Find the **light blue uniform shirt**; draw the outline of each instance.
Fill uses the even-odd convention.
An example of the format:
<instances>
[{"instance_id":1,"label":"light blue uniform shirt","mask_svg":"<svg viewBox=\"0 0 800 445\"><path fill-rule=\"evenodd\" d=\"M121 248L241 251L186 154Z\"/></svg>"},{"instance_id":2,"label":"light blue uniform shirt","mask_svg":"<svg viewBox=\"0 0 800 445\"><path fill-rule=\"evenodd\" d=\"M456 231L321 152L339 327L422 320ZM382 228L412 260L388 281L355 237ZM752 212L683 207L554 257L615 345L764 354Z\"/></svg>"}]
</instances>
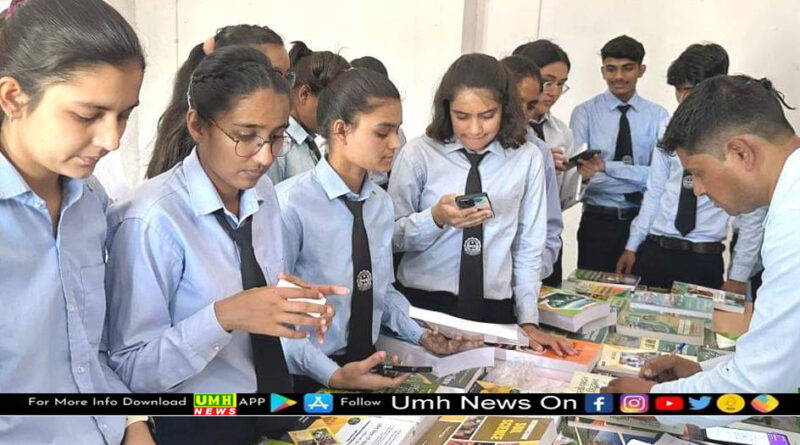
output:
<instances>
[{"instance_id":1,"label":"light blue uniform shirt","mask_svg":"<svg viewBox=\"0 0 800 445\"><path fill-rule=\"evenodd\" d=\"M324 157L314 169L281 183L276 189L281 208L287 270L311 283L328 283L353 288L352 237L353 215L342 200L363 201L363 216L369 242L373 287L372 342L376 342L382 325L410 342L418 343L424 330L408 316L409 302L393 287L394 277L392 253L392 241L394 214L391 200L385 191L366 179L359 194L354 194ZM326 385L338 366L329 356L343 354L346 349L350 318L351 296L330 296L327 302L334 306L336 314L326 334L324 343L320 345L312 335L311 340L294 340L284 342L290 373L308 375Z\"/></svg>"},{"instance_id":2,"label":"light blue uniform shirt","mask_svg":"<svg viewBox=\"0 0 800 445\"><path fill-rule=\"evenodd\" d=\"M95 179L81 180L62 178L62 202L57 234L53 235L51 220L45 201L35 194L9 160L0 152L0 295L3 306L0 317L0 392L19 393L117 393L129 391L108 365L103 346L106 303L104 287L104 244L107 230L105 216L109 198ZM11 444L118 444L124 435L125 417L86 417L0 417L0 442Z\"/></svg>"},{"instance_id":3,"label":"light blue uniform shirt","mask_svg":"<svg viewBox=\"0 0 800 445\"><path fill-rule=\"evenodd\" d=\"M277 157L268 170L266 174L271 180L276 185L282 181L289 178L309 170L313 168L319 160L308 145L308 139L313 140L314 136L305 130L302 126L295 118L290 116L288 126L285 132L290 136L291 144L284 156Z\"/></svg>"},{"instance_id":4,"label":"light blue uniform shirt","mask_svg":"<svg viewBox=\"0 0 800 445\"><path fill-rule=\"evenodd\" d=\"M800 220L800 202L797 198L800 193L800 148L787 159L775 188L764 225L765 229L762 256L765 268L762 285L759 290L748 332L742 335L736 342L736 352L711 369L686 378L654 385L652 393L797 393L800 388L800 379L796 359L800 346L798 331L800 324L800 232L797 225ZM692 422L705 426L721 421L713 418L702 418Z\"/></svg>"},{"instance_id":5,"label":"light blue uniform shirt","mask_svg":"<svg viewBox=\"0 0 800 445\"><path fill-rule=\"evenodd\" d=\"M544 164L540 150L528 142L516 149L505 149L495 140L484 149L489 152L479 165L483 191L487 193L494 209L494 217L484 222L483 247L484 299L505 300L515 296L518 323L538 323L538 296L541 285L542 259L547 233L547 203ZM431 208L443 195L452 193L463 194L470 165L464 154L458 150L464 146L457 142L444 144L425 136L410 141L400 154L390 179L388 191L394 201L395 221L393 244L395 252L405 252L398 269L398 280L408 287L429 291L442 291L458 295L462 237L462 230L451 226L439 227L431 217Z\"/></svg>"},{"instance_id":6,"label":"light blue uniform shirt","mask_svg":"<svg viewBox=\"0 0 800 445\"><path fill-rule=\"evenodd\" d=\"M129 197L115 204L109 212L109 263L108 272L110 361L114 368L135 392L255 392L256 382L249 333L241 331L226 332L220 325L214 311L214 302L242 291L239 252L234 242L212 214L224 205L194 149L189 156L170 170L144 183ZM281 233L279 209L272 185L265 177L254 187L241 193L239 218L226 210L227 221L234 227L252 215L252 234L255 253L268 284L275 286L277 274L283 270Z\"/></svg>"},{"instance_id":7,"label":"light blue uniform shirt","mask_svg":"<svg viewBox=\"0 0 800 445\"><path fill-rule=\"evenodd\" d=\"M728 232L729 215L716 205L705 195L697 197L696 227L684 237L675 227L675 223L681 191L683 187L683 168L679 158L665 153L660 149L656 149L653 153L646 190L639 214L632 222L626 249L635 252L649 234L683 239L693 242L724 242ZM744 282L748 280L756 261L761 239L758 235L762 231L761 222L757 218L754 224L748 224L742 227L743 233L737 245L729 278ZM690 181L686 186L691 187Z\"/></svg>"},{"instance_id":8,"label":"light blue uniform shirt","mask_svg":"<svg viewBox=\"0 0 800 445\"><path fill-rule=\"evenodd\" d=\"M528 128L527 136L527 140L538 147L542 154L542 158L544 163L544 168L546 187L547 211L547 236L545 246L543 253L541 279L546 278L552 274L554 264L557 260L562 244L561 235L563 228L563 223L558 183L552 154L546 143L537 137L533 129Z\"/></svg>"},{"instance_id":9,"label":"light blue uniform shirt","mask_svg":"<svg viewBox=\"0 0 800 445\"><path fill-rule=\"evenodd\" d=\"M586 143L589 149L602 150L601 156L606 165L605 172L598 172L592 176L585 190L583 202L591 205L620 208L636 207L636 205L626 200L623 194L643 191L646 186L651 156L658 139L664 132L669 116L665 108L643 98L636 94L626 103L631 106L626 115L630 124L633 155L633 165L628 165L621 161L614 161L619 124L621 113L617 108L622 102L608 90L579 105L573 110L570 124L574 139L574 148Z\"/></svg>"},{"instance_id":10,"label":"light blue uniform shirt","mask_svg":"<svg viewBox=\"0 0 800 445\"><path fill-rule=\"evenodd\" d=\"M763 223L769 207L765 206L751 212L733 217L731 225L734 233L738 233L738 239L736 247L732 253L731 260L728 270L729 278L739 281L746 281L758 272L763 269L760 253L763 240ZM748 292L752 294L752 289L748 287Z\"/></svg>"}]
</instances>

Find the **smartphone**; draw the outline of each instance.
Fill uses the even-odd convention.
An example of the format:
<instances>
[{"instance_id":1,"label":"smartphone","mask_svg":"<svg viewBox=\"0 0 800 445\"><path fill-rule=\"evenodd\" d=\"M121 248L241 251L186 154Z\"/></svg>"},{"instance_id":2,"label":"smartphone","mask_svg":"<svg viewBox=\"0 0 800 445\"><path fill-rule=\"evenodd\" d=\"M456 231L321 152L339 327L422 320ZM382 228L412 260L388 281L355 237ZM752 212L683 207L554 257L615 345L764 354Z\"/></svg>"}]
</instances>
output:
<instances>
[{"instance_id":1,"label":"smartphone","mask_svg":"<svg viewBox=\"0 0 800 445\"><path fill-rule=\"evenodd\" d=\"M299 302L303 302L316 304L324 306L327 302L325 297L317 299L297 298L291 298L287 301ZM283 279L280 279L276 286L276 287L281 288L301 288L301 287L293 283ZM322 315L310 312L306 314L316 318L318 318Z\"/></svg>"},{"instance_id":2,"label":"smartphone","mask_svg":"<svg viewBox=\"0 0 800 445\"><path fill-rule=\"evenodd\" d=\"M706 438L710 441L725 444L750 445L790 445L789 438L785 435L776 433L746 430L723 427L712 427L705 430Z\"/></svg>"},{"instance_id":3,"label":"smartphone","mask_svg":"<svg viewBox=\"0 0 800 445\"><path fill-rule=\"evenodd\" d=\"M456 205L461 209L476 207L481 210L487 209L493 212L492 206L488 196L484 191L480 193L470 194L466 195L462 195L455 198Z\"/></svg>"},{"instance_id":4,"label":"smartphone","mask_svg":"<svg viewBox=\"0 0 800 445\"><path fill-rule=\"evenodd\" d=\"M592 149L590 150L586 150L577 154L569 159L565 166L567 170L574 168L578 166L578 160L581 159L585 160L589 160L596 155L601 153L602 150Z\"/></svg>"},{"instance_id":5,"label":"smartphone","mask_svg":"<svg viewBox=\"0 0 800 445\"><path fill-rule=\"evenodd\" d=\"M401 365L381 364L376 366L371 369L371 373L377 373L385 376L394 377L406 373L428 373L432 372L433 368L429 366L411 366Z\"/></svg>"}]
</instances>

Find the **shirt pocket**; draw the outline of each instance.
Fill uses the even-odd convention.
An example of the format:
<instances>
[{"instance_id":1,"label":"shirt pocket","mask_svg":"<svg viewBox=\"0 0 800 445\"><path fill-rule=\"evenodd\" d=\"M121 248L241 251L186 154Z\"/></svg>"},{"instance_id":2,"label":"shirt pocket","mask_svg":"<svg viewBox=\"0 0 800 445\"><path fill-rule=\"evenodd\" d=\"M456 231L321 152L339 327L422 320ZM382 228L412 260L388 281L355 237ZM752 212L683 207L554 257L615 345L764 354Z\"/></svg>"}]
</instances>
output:
<instances>
[{"instance_id":1,"label":"shirt pocket","mask_svg":"<svg viewBox=\"0 0 800 445\"><path fill-rule=\"evenodd\" d=\"M83 299L80 303L82 306L82 322L86 331L87 339L92 346L98 346L100 342L105 319L106 304L105 287L105 264L81 267L81 282L83 289L82 295Z\"/></svg>"}]
</instances>

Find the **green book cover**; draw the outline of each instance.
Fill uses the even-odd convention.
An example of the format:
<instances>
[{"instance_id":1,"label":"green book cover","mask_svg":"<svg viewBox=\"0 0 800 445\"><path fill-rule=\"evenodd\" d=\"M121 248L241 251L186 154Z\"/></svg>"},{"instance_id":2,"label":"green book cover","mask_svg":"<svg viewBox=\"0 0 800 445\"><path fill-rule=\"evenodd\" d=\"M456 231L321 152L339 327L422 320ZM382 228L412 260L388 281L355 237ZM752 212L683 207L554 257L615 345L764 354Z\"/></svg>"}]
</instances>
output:
<instances>
[{"instance_id":1,"label":"green book cover","mask_svg":"<svg viewBox=\"0 0 800 445\"><path fill-rule=\"evenodd\" d=\"M610 284L628 287L632 289L636 287L640 280L639 276L628 274L619 274L607 272L595 271L584 269L577 269L571 273L568 279L570 281L578 280L581 281L586 281L604 284Z\"/></svg>"},{"instance_id":2,"label":"green book cover","mask_svg":"<svg viewBox=\"0 0 800 445\"><path fill-rule=\"evenodd\" d=\"M705 323L703 320L689 317L679 317L674 315L651 312L644 312L629 310L622 313L617 324L645 331L664 334L687 336L694 336L698 335L702 337Z\"/></svg>"},{"instance_id":3,"label":"green book cover","mask_svg":"<svg viewBox=\"0 0 800 445\"><path fill-rule=\"evenodd\" d=\"M436 382L438 386L443 386L460 390L465 392L469 390L474 381L476 376L484 373L484 368L472 368L438 378L432 374L420 374L432 382Z\"/></svg>"},{"instance_id":4,"label":"green book cover","mask_svg":"<svg viewBox=\"0 0 800 445\"><path fill-rule=\"evenodd\" d=\"M653 338L627 336L619 333L610 333L605 337L604 344L628 347L638 349L643 349L667 353L672 353L689 356L693 356L697 357L701 348L697 346L677 343Z\"/></svg>"},{"instance_id":5,"label":"green book cover","mask_svg":"<svg viewBox=\"0 0 800 445\"><path fill-rule=\"evenodd\" d=\"M591 298L575 294L557 292L559 293L552 293L540 297L538 304L540 310L554 312L564 316L573 317L579 314L589 308L601 303Z\"/></svg>"},{"instance_id":6,"label":"green book cover","mask_svg":"<svg viewBox=\"0 0 800 445\"><path fill-rule=\"evenodd\" d=\"M686 295L660 293L647 291L645 292L638 292L634 294L631 300L631 307L637 309L651 310L660 312L675 313L690 313L700 315L704 318L711 318L713 311L713 301L708 299Z\"/></svg>"},{"instance_id":7,"label":"green book cover","mask_svg":"<svg viewBox=\"0 0 800 445\"><path fill-rule=\"evenodd\" d=\"M571 339L587 341L597 343L602 343L604 338L609 334L609 327L604 327L597 330L583 333L579 332L574 333L560 330L556 331Z\"/></svg>"},{"instance_id":8,"label":"green book cover","mask_svg":"<svg viewBox=\"0 0 800 445\"><path fill-rule=\"evenodd\" d=\"M439 385L435 377L413 372L408 379L395 388L391 388L379 392L389 393L406 394L415 393L430 394L435 393L439 387Z\"/></svg>"}]
</instances>

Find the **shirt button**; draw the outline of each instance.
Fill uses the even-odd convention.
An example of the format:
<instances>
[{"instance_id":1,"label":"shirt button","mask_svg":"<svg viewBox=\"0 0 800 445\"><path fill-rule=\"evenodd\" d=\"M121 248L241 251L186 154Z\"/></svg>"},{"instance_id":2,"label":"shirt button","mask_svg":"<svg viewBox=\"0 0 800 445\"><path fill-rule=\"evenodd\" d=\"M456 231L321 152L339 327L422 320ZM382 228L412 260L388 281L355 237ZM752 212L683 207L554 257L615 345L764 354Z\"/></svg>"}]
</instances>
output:
<instances>
[{"instance_id":1,"label":"shirt button","mask_svg":"<svg viewBox=\"0 0 800 445\"><path fill-rule=\"evenodd\" d=\"M86 369L85 368L83 365L78 365L76 369L77 373L82 374L84 373Z\"/></svg>"},{"instance_id":2,"label":"shirt button","mask_svg":"<svg viewBox=\"0 0 800 445\"><path fill-rule=\"evenodd\" d=\"M102 430L106 430L107 429L107 425L105 423L101 423L100 426L100 427Z\"/></svg>"},{"instance_id":3,"label":"shirt button","mask_svg":"<svg viewBox=\"0 0 800 445\"><path fill-rule=\"evenodd\" d=\"M67 307L68 311L72 312L73 311L75 310L75 305L71 304L68 304Z\"/></svg>"},{"instance_id":4,"label":"shirt button","mask_svg":"<svg viewBox=\"0 0 800 445\"><path fill-rule=\"evenodd\" d=\"M217 352L221 349L220 348L219 345L214 345L213 348L214 351Z\"/></svg>"}]
</instances>

